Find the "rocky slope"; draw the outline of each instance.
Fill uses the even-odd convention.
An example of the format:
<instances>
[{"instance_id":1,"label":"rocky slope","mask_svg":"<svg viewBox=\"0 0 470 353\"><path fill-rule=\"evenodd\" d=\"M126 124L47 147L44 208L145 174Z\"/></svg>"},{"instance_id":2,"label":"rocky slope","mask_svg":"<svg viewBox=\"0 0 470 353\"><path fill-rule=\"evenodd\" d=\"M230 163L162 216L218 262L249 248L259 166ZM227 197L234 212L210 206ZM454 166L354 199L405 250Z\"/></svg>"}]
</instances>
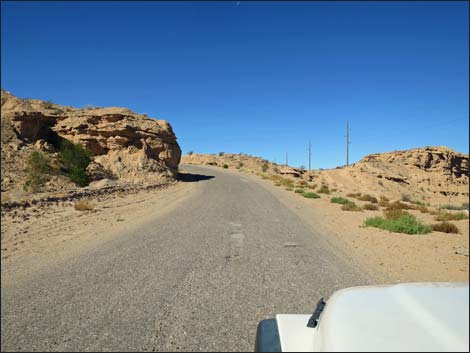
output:
<instances>
[{"instance_id":1,"label":"rocky slope","mask_svg":"<svg viewBox=\"0 0 470 353\"><path fill-rule=\"evenodd\" d=\"M382 195L395 199L399 199L406 195L412 199L436 204L468 202L469 192L469 156L452 150L446 147L426 147L400 151L368 155L358 162L349 166L328 170L316 170L309 172L304 170L278 165L257 157L233 154L215 155L206 155L196 154L182 156L182 163L193 164L208 164L217 165L221 167L225 164L230 168L235 168L260 173L281 174L300 180L305 180L317 185L325 184L337 189L349 192L360 192L369 194Z\"/></svg>"},{"instance_id":2,"label":"rocky slope","mask_svg":"<svg viewBox=\"0 0 470 353\"><path fill-rule=\"evenodd\" d=\"M102 179L133 184L137 183L148 184L157 183L174 178L180 161L181 151L168 121L151 119L145 115L141 115L124 108L90 108L80 109L32 99L21 99L2 89L1 94L1 129L2 134L1 147L1 183L2 191L20 190L25 178L26 160L31 151L40 149L54 157L61 140L65 139L82 145L92 152L92 161L87 169L94 182ZM52 178L46 186L47 190L69 189L75 186L62 176L58 175Z\"/></svg>"}]
</instances>

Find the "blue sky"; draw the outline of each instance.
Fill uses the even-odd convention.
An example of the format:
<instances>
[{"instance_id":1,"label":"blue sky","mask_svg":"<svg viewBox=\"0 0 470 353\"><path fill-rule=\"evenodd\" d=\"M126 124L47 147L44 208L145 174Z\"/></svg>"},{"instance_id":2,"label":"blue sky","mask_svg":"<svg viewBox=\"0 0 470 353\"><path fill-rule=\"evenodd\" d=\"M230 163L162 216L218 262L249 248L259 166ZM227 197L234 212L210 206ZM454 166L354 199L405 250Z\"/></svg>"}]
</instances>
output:
<instances>
[{"instance_id":1,"label":"blue sky","mask_svg":"<svg viewBox=\"0 0 470 353\"><path fill-rule=\"evenodd\" d=\"M220 151L257 155L280 163L289 152L289 165L308 165L307 153L308 139L312 141L312 168L331 168L345 163L345 126L348 119L351 129L350 161L357 161L366 154L431 145L444 145L468 154L469 95L468 2L238 2L222 2L20 2L2 2L2 87L18 96L49 100L66 105L124 106L141 113L167 120L172 124L183 152L216 153Z\"/></svg>"}]
</instances>

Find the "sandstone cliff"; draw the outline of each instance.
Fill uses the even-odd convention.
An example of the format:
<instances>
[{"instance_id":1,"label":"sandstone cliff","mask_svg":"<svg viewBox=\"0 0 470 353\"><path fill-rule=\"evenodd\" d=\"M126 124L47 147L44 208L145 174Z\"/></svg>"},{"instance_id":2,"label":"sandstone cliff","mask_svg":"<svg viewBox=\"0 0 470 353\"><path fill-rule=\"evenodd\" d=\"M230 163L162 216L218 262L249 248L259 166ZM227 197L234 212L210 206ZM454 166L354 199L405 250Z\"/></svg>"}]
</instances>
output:
<instances>
[{"instance_id":1,"label":"sandstone cliff","mask_svg":"<svg viewBox=\"0 0 470 353\"><path fill-rule=\"evenodd\" d=\"M92 161L87 168L93 180L113 179L121 182L151 184L175 178L180 160L181 152L174 133L168 121L151 119L145 115L141 115L124 108L90 108L80 109L32 99L21 99L2 89L1 95L2 153L2 192L19 186L24 178L25 157L34 149L39 149L52 155L56 152L60 140L65 139L82 145L92 152ZM67 188L73 186L59 177L54 178L48 185L49 189L55 189L59 186Z\"/></svg>"},{"instance_id":2,"label":"sandstone cliff","mask_svg":"<svg viewBox=\"0 0 470 353\"><path fill-rule=\"evenodd\" d=\"M413 199L439 204L468 201L469 193L469 156L452 150L446 147L425 147L400 151L368 155L358 162L347 167L340 167L335 169L307 171L275 164L257 157L235 154L213 155L195 154L182 156L182 163L193 164L209 164L221 167L226 164L229 168L234 168L258 173L281 174L297 180L303 180L318 185L325 184L333 188L349 192L361 192L378 196L382 195L395 199L399 199L405 195Z\"/></svg>"}]
</instances>

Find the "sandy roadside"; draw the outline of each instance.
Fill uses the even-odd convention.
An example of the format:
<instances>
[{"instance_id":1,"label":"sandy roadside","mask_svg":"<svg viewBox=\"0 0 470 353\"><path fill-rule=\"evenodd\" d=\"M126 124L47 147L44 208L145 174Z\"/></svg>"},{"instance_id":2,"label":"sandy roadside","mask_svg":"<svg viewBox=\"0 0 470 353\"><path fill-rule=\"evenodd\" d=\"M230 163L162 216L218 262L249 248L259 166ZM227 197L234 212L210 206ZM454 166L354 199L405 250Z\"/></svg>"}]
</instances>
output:
<instances>
[{"instance_id":1,"label":"sandy roadside","mask_svg":"<svg viewBox=\"0 0 470 353\"><path fill-rule=\"evenodd\" d=\"M103 197L98 197L87 199L96 206L90 211L79 211L74 208L75 202L60 202L56 205L49 205L45 207L33 206L24 210L20 209L2 215L1 247L2 281L9 277L10 269L14 269L15 280L19 279L22 274L29 274L31 269L38 270L80 253L84 249L98 246L104 242L119 236L130 233L129 231L149 220L165 215L176 208L196 191L199 187L198 183L190 182L176 182L168 185L161 189L145 190L130 194L116 193Z\"/></svg>"},{"instance_id":2,"label":"sandy roadside","mask_svg":"<svg viewBox=\"0 0 470 353\"><path fill-rule=\"evenodd\" d=\"M293 211L313 229L317 230L328 236L331 243L343 249L373 274L377 283L420 282L435 281L469 281L469 227L468 220L452 221L460 229L460 234L448 234L440 232L434 232L422 235L413 235L393 233L376 228L361 226L367 217L383 215L381 211L350 212L341 210L341 205L330 203L330 196L347 196L338 191L331 195L322 194L320 199L308 199L291 191L286 191L284 186L276 186L270 181L248 173L240 173L261 185L274 194L279 200ZM420 220L428 224L435 223L432 215L411 211ZM367 202L354 200L359 206Z\"/></svg>"}]
</instances>

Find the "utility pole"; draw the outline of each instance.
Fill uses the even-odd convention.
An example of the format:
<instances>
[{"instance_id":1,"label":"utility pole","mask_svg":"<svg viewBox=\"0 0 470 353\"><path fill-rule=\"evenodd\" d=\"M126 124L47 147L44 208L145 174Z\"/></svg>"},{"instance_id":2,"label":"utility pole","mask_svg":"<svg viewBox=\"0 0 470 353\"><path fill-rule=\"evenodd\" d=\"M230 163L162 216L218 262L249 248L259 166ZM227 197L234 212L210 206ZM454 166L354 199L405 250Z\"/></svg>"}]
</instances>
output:
<instances>
[{"instance_id":1,"label":"utility pole","mask_svg":"<svg viewBox=\"0 0 470 353\"><path fill-rule=\"evenodd\" d=\"M308 170L310 173L311 167L311 142L309 139L309 150L308 148L309 156Z\"/></svg>"},{"instance_id":2,"label":"utility pole","mask_svg":"<svg viewBox=\"0 0 470 353\"><path fill-rule=\"evenodd\" d=\"M286 151L286 166L288 166L288 154Z\"/></svg>"},{"instance_id":3,"label":"utility pole","mask_svg":"<svg viewBox=\"0 0 470 353\"><path fill-rule=\"evenodd\" d=\"M349 164L349 129L348 122L347 120L346 129L346 166L350 165Z\"/></svg>"}]
</instances>

